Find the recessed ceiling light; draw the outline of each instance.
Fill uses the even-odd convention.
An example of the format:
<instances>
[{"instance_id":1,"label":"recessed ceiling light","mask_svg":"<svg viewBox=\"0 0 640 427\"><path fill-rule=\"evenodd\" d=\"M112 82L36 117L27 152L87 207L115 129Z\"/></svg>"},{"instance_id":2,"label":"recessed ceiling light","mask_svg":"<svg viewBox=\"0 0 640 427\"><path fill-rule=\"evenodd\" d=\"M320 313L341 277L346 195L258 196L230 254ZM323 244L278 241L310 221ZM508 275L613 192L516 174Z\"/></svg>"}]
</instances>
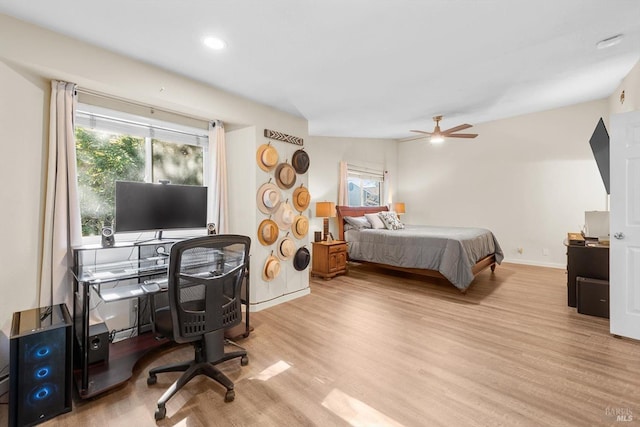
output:
<instances>
[{"instance_id":1,"label":"recessed ceiling light","mask_svg":"<svg viewBox=\"0 0 640 427\"><path fill-rule=\"evenodd\" d=\"M205 37L203 41L204 44L208 47L214 50L221 50L225 48L226 47L226 43L221 39L214 37Z\"/></svg>"},{"instance_id":2,"label":"recessed ceiling light","mask_svg":"<svg viewBox=\"0 0 640 427\"><path fill-rule=\"evenodd\" d=\"M619 44L622 40L624 36L623 34L620 34L604 39L600 41L596 44L597 49L604 49Z\"/></svg>"}]
</instances>

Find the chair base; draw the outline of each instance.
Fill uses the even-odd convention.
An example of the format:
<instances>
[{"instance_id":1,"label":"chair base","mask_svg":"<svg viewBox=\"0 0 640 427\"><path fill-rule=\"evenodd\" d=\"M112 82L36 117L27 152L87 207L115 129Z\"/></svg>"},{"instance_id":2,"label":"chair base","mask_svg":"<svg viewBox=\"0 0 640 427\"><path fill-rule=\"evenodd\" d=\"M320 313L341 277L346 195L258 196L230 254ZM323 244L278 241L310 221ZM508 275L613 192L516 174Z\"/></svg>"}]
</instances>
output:
<instances>
[{"instance_id":1,"label":"chair base","mask_svg":"<svg viewBox=\"0 0 640 427\"><path fill-rule=\"evenodd\" d=\"M241 359L241 366L245 366L249 363L247 353L245 349L242 350L226 353L218 360L214 362L200 361L195 360L171 364L149 369L149 375L147 379L147 384L152 385L157 383L157 373L174 372L184 372L165 392L160 398L157 403L157 409L155 413L155 419L159 420L164 418L166 414L166 402L191 380L198 375L205 375L214 380L226 388L225 402L229 402L233 401L235 397L234 384L229 378L213 365L229 360L240 357ZM196 347L196 355L199 351Z\"/></svg>"}]
</instances>

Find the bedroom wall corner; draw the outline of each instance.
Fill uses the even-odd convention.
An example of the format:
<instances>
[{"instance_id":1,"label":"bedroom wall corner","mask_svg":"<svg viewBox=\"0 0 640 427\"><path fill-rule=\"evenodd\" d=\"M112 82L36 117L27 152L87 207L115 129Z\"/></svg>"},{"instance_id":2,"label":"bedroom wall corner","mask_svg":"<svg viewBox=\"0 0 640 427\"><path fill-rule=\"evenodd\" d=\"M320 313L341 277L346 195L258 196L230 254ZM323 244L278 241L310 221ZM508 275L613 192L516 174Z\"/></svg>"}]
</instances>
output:
<instances>
[{"instance_id":1,"label":"bedroom wall corner","mask_svg":"<svg viewBox=\"0 0 640 427\"><path fill-rule=\"evenodd\" d=\"M398 171L398 157L397 144L394 140L388 139L309 136L310 143L307 149L311 160L311 164L309 180L309 190L312 196L310 222L310 236L313 236L314 231L321 231L323 227L323 219L315 217L315 203L319 201L326 201L337 202L338 190L339 162L344 161L365 166L377 167L387 171L390 182L389 189L389 194L385 195L385 199L395 198L397 193ZM329 225L330 231L337 239L338 233L336 218L330 218ZM389 200L385 200L384 204L387 204Z\"/></svg>"}]
</instances>

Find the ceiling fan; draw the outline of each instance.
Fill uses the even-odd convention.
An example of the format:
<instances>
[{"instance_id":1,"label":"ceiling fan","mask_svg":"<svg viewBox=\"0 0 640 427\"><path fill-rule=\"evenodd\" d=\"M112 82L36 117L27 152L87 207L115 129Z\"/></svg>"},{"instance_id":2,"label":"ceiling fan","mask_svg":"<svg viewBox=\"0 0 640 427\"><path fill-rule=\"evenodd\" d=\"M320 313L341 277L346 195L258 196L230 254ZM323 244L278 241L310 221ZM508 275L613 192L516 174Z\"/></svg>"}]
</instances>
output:
<instances>
[{"instance_id":1,"label":"ceiling fan","mask_svg":"<svg viewBox=\"0 0 640 427\"><path fill-rule=\"evenodd\" d=\"M413 140L430 136L430 143L443 143L445 137L450 138L474 138L478 136L478 134L464 133L454 133L469 128L473 126L469 124L462 124L446 130L441 131L439 124L443 117L441 114L438 116L432 117L436 124L433 132L429 132L420 130L411 130L409 131L421 134L421 136L409 138L404 140L405 141Z\"/></svg>"}]
</instances>

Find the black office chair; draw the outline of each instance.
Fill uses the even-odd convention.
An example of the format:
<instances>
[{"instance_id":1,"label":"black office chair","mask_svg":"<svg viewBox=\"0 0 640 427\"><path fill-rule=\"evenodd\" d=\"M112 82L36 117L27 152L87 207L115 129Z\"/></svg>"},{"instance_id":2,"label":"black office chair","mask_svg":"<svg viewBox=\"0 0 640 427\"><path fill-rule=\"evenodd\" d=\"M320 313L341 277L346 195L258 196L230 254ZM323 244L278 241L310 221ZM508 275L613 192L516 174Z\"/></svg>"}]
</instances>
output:
<instances>
[{"instance_id":1,"label":"black office chair","mask_svg":"<svg viewBox=\"0 0 640 427\"><path fill-rule=\"evenodd\" d=\"M241 366L248 365L248 359L246 349L225 353L224 344L235 344L223 338L225 330L240 323L242 318L240 297L243 280L248 273L250 242L250 237L237 235L210 235L177 242L173 245L170 252L168 276L168 305L157 307L158 301L163 295L158 293L152 312L152 318L155 332L178 343L192 342L195 352L194 360L150 369L147 384L155 384L157 380L156 374L164 372L185 372L158 400L155 419L160 420L166 416L165 403L196 375L203 374L215 380L226 388L225 403L235 399L234 383L213 365L241 356Z\"/></svg>"}]
</instances>

